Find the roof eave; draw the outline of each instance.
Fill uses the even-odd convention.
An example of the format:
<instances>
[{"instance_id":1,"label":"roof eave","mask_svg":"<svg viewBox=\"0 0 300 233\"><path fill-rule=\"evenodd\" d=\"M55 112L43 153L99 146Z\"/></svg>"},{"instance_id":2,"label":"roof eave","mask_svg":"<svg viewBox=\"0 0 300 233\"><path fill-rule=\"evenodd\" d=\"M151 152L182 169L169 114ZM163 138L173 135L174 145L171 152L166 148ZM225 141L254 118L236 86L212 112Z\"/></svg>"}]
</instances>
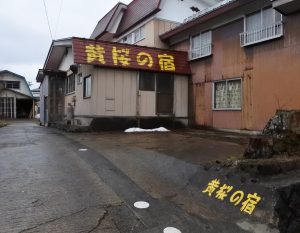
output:
<instances>
[{"instance_id":1,"label":"roof eave","mask_svg":"<svg viewBox=\"0 0 300 233\"><path fill-rule=\"evenodd\" d=\"M108 32L108 29L111 24L114 17L118 11L121 11L127 8L127 5L125 3L119 2L108 12L108 13L99 20L95 28L90 37L92 39L97 39L101 37L101 36L107 32ZM112 12L113 10L113 13L110 18L103 31L98 35L95 34L97 34L96 30L103 19L108 16L108 14Z\"/></svg>"},{"instance_id":2,"label":"roof eave","mask_svg":"<svg viewBox=\"0 0 300 233\"><path fill-rule=\"evenodd\" d=\"M50 60L53 59L52 56L54 49L57 47L69 48L72 47L72 38L64 38L66 39L53 40L51 44L50 48L48 52L47 57L44 64L43 69L50 69L46 66L48 65ZM54 56L55 59L62 59L62 57L60 57Z\"/></svg>"},{"instance_id":3,"label":"roof eave","mask_svg":"<svg viewBox=\"0 0 300 233\"><path fill-rule=\"evenodd\" d=\"M66 72L62 71L52 70L39 69L38 74L37 72L36 80L38 83L42 83L45 77L45 75L52 74L60 75L62 76L66 75Z\"/></svg>"},{"instance_id":4,"label":"roof eave","mask_svg":"<svg viewBox=\"0 0 300 233\"><path fill-rule=\"evenodd\" d=\"M31 99L33 99L34 98L30 90L31 95L27 95L23 93L19 92L9 88L4 88L3 90L9 91L20 95L23 96L27 97Z\"/></svg>"},{"instance_id":5,"label":"roof eave","mask_svg":"<svg viewBox=\"0 0 300 233\"><path fill-rule=\"evenodd\" d=\"M151 12L147 15L142 18L138 21L125 30L120 32L116 32L114 36L114 38L117 38L121 36L121 35L126 33L131 30L138 25L147 19L154 15L160 11L162 10L158 8L157 9Z\"/></svg>"},{"instance_id":6,"label":"roof eave","mask_svg":"<svg viewBox=\"0 0 300 233\"><path fill-rule=\"evenodd\" d=\"M237 0L239 1L234 1L224 6L206 14L186 23L182 24L176 28L161 35L160 34L160 38L163 42L168 40L172 37L184 31L188 30L197 25L205 22L221 15L228 12L241 6L249 3L254 1L256 0Z\"/></svg>"}]
</instances>

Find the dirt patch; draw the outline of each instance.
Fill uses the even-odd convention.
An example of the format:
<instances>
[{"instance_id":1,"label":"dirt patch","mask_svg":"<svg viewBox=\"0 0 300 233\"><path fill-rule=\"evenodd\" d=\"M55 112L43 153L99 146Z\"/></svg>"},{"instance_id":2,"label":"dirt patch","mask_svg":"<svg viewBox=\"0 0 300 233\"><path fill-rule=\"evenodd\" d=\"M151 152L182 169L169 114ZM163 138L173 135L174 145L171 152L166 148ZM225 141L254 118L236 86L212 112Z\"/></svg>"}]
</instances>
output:
<instances>
[{"instance_id":1,"label":"dirt patch","mask_svg":"<svg viewBox=\"0 0 300 233\"><path fill-rule=\"evenodd\" d=\"M6 123L2 121L0 121L0 128L8 125L6 124L8 123Z\"/></svg>"},{"instance_id":2,"label":"dirt patch","mask_svg":"<svg viewBox=\"0 0 300 233\"><path fill-rule=\"evenodd\" d=\"M236 161L236 167L238 170L245 171L254 175L259 175L264 176L275 175L294 170L300 169L300 158L296 157L275 157L271 159L252 159L242 160Z\"/></svg>"}]
</instances>

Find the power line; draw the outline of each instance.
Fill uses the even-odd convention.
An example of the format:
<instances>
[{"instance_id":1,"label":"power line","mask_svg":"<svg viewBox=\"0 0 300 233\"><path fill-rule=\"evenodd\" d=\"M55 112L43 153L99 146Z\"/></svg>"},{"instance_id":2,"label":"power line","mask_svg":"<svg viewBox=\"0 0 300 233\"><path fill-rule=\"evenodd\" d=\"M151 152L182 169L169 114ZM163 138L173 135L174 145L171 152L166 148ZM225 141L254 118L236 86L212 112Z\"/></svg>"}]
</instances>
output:
<instances>
[{"instance_id":1,"label":"power line","mask_svg":"<svg viewBox=\"0 0 300 233\"><path fill-rule=\"evenodd\" d=\"M60 5L59 10L58 17L55 30L54 36L56 39L56 35L57 33L58 27L60 20L62 8L63 2L63 0L60 0Z\"/></svg>"},{"instance_id":2,"label":"power line","mask_svg":"<svg viewBox=\"0 0 300 233\"><path fill-rule=\"evenodd\" d=\"M53 41L52 31L51 30L50 23L49 19L46 5L45 0L43 0L44 7L47 20L49 30L51 38Z\"/></svg>"}]
</instances>

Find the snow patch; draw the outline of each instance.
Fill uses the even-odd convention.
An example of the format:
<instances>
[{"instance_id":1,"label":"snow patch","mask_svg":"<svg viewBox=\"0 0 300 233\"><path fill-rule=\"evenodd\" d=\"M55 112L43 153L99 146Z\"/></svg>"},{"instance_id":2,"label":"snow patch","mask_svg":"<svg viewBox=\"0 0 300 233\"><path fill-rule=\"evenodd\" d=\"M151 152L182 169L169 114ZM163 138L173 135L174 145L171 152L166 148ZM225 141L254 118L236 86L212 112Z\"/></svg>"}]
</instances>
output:
<instances>
[{"instance_id":1,"label":"snow patch","mask_svg":"<svg viewBox=\"0 0 300 233\"><path fill-rule=\"evenodd\" d=\"M173 227L168 227L166 228L165 228L163 232L166 233L181 233L181 231Z\"/></svg>"},{"instance_id":2,"label":"snow patch","mask_svg":"<svg viewBox=\"0 0 300 233\"><path fill-rule=\"evenodd\" d=\"M125 130L124 132L126 133L141 132L167 132L171 131L163 127L159 127L159 128L150 129L134 128L130 128Z\"/></svg>"}]
</instances>

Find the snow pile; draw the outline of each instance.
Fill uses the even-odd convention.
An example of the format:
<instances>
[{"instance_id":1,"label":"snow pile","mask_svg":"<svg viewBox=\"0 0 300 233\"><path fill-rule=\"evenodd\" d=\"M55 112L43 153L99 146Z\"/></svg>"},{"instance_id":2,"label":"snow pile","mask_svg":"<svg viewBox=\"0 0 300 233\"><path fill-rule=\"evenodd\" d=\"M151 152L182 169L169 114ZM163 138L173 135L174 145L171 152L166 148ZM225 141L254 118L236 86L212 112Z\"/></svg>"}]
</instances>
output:
<instances>
[{"instance_id":1,"label":"snow pile","mask_svg":"<svg viewBox=\"0 0 300 233\"><path fill-rule=\"evenodd\" d=\"M134 128L130 128L124 131L126 133L142 132L169 132L169 130L163 127L158 127L160 128L150 129Z\"/></svg>"}]
</instances>

